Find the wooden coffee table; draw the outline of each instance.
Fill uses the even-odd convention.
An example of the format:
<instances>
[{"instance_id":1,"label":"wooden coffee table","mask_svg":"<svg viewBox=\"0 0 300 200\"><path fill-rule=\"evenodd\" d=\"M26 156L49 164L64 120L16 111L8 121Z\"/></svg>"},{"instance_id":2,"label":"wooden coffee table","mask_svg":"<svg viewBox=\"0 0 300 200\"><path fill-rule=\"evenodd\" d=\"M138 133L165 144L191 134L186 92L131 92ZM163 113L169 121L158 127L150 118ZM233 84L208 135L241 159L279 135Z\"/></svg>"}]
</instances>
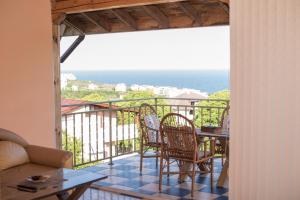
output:
<instances>
[{"instance_id":1,"label":"wooden coffee table","mask_svg":"<svg viewBox=\"0 0 300 200\"><path fill-rule=\"evenodd\" d=\"M48 175L51 177L44 183L34 183L37 188L38 188L37 192L27 192L21 191L17 189L17 185L23 182L25 180L14 180L5 184L1 184L0 197L1 200L24 200L39 199L55 195L60 199L73 200L78 199L90 186L94 182L107 178L108 177L102 175L81 170L76 170L61 168L62 169L57 169L46 172L42 175Z\"/></svg>"}]
</instances>

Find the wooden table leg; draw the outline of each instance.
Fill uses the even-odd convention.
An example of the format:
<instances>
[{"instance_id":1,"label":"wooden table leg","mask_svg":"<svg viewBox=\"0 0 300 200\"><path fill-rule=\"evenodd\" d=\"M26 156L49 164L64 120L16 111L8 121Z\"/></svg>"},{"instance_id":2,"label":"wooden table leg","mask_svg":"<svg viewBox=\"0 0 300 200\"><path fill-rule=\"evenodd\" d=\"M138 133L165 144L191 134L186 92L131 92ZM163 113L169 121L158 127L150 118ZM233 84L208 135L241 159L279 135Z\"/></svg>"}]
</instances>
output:
<instances>
[{"instance_id":1,"label":"wooden table leg","mask_svg":"<svg viewBox=\"0 0 300 200\"><path fill-rule=\"evenodd\" d=\"M76 200L80 198L83 194L90 186L90 184L86 184L84 185L83 185L77 188L71 193L67 199L68 200Z\"/></svg>"},{"instance_id":2,"label":"wooden table leg","mask_svg":"<svg viewBox=\"0 0 300 200\"><path fill-rule=\"evenodd\" d=\"M228 178L228 173L229 163L229 159L226 159L226 160L223 167L220 175L218 179L217 186L218 187L223 187L225 182Z\"/></svg>"},{"instance_id":3,"label":"wooden table leg","mask_svg":"<svg viewBox=\"0 0 300 200\"><path fill-rule=\"evenodd\" d=\"M67 200L69 198L69 194L66 190L65 192L62 192L56 195L59 200Z\"/></svg>"},{"instance_id":4,"label":"wooden table leg","mask_svg":"<svg viewBox=\"0 0 300 200\"><path fill-rule=\"evenodd\" d=\"M83 194L90 186L90 184L86 184L84 185L79 187L75 189L71 190L67 192L66 190L66 192L62 192L56 195L59 200L76 200L80 198Z\"/></svg>"}]
</instances>

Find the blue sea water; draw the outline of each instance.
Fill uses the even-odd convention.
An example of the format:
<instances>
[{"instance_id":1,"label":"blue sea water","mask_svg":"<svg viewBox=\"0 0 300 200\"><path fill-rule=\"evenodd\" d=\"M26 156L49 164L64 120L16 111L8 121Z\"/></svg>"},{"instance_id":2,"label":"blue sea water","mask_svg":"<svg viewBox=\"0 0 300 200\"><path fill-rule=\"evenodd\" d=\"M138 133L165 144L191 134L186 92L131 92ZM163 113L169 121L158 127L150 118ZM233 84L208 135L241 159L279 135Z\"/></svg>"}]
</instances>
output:
<instances>
[{"instance_id":1,"label":"blue sea water","mask_svg":"<svg viewBox=\"0 0 300 200\"><path fill-rule=\"evenodd\" d=\"M147 85L160 86L170 86L180 88L188 88L200 90L203 92L211 93L229 88L229 70L200 70L172 71L168 70L162 71L163 70L136 71L131 70L129 71L65 71L62 73L70 73L74 74L77 78L77 80L87 80L94 81L100 83L109 83L113 84L120 83L124 83L128 85L137 84L141 85L143 84Z\"/></svg>"}]
</instances>

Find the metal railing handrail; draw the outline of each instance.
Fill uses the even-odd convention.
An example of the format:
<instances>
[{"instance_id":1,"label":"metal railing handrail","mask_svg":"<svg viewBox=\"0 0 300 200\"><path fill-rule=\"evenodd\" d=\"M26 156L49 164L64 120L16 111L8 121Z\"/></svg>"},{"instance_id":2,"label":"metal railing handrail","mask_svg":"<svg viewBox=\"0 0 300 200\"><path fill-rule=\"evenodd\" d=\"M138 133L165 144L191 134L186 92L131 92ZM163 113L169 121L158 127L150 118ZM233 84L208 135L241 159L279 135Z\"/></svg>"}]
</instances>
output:
<instances>
[{"instance_id":1,"label":"metal railing handrail","mask_svg":"<svg viewBox=\"0 0 300 200\"><path fill-rule=\"evenodd\" d=\"M80 106L85 106L99 104L103 104L116 103L121 102L136 101L153 100L165 99L174 100L183 100L200 101L219 101L228 102L231 100L223 99L203 99L205 98L200 99L194 98L180 98L162 97L153 97L149 98L145 98L127 99L121 99L113 100L94 102L89 102L78 104L73 104L61 105L61 107L65 107Z\"/></svg>"},{"instance_id":2,"label":"metal railing handrail","mask_svg":"<svg viewBox=\"0 0 300 200\"><path fill-rule=\"evenodd\" d=\"M61 108L66 107L75 106L82 107L90 105L94 105L107 103L108 105L103 108L102 107L90 110L87 106L85 111L79 110L66 113L62 113L62 135L64 139L63 144L63 149L73 151L74 157L74 163L76 167L85 164L102 160L109 159L109 164L112 164L112 159L115 157L138 151L140 144L139 132L137 118L140 105L114 105L114 103L123 102L136 102L148 100L153 100L152 104L158 112L159 109L161 115L171 112L177 112L190 117L191 121L197 122L199 126L206 125L220 125L221 114L225 108L229 105L230 100L218 99L203 99L181 98L150 97L152 98L127 99L96 102L88 102L80 104L76 104L62 105ZM183 101L188 100L202 102L224 102L224 104L209 105L189 104L176 104L179 102L158 102L159 99L167 99Z\"/></svg>"}]
</instances>

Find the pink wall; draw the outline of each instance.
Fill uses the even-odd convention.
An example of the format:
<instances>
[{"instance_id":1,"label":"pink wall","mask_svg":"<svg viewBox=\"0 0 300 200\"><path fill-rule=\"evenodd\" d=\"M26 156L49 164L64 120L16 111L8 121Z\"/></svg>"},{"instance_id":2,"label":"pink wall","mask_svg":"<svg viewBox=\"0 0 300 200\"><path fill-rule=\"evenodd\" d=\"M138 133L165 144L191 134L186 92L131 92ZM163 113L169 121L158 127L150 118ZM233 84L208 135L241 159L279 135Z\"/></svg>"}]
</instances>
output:
<instances>
[{"instance_id":1,"label":"pink wall","mask_svg":"<svg viewBox=\"0 0 300 200\"><path fill-rule=\"evenodd\" d=\"M1 23L0 37L0 127L13 131L25 138L29 143L47 146L55 146L54 121L54 94L53 77L52 54L52 34L51 17L50 0L43 1L39 0L21 0L17 1L9 0L1 0L0 5L0 25Z\"/></svg>"},{"instance_id":2,"label":"pink wall","mask_svg":"<svg viewBox=\"0 0 300 200\"><path fill-rule=\"evenodd\" d=\"M300 0L231 0L231 7L231 99L231 139L230 143L229 196L230 200L300 200L300 194L300 116L300 7Z\"/></svg>"}]
</instances>

